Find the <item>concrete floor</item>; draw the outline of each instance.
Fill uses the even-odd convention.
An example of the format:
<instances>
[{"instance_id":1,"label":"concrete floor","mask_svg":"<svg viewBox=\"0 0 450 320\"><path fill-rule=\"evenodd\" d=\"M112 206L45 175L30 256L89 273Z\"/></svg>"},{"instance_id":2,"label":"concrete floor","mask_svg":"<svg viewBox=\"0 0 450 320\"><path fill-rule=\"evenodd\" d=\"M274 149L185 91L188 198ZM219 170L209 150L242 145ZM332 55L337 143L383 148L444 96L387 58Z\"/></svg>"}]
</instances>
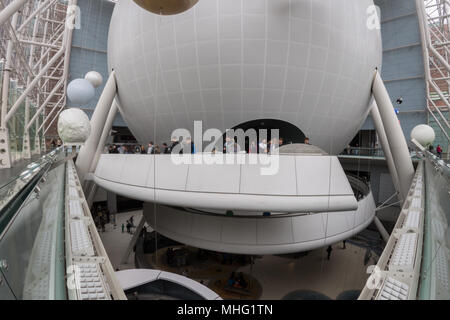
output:
<instances>
[{"instance_id":1,"label":"concrete floor","mask_svg":"<svg viewBox=\"0 0 450 320\"><path fill-rule=\"evenodd\" d=\"M333 244L333 249L329 262L327 258L326 247L312 251L306 256L296 259L268 255L256 260L250 272L250 265L237 270L239 271L250 274L258 280L263 289L261 299L281 299L290 292L301 289L317 291L335 300L341 292L348 290L361 290L365 284L369 275L366 271L367 266L364 266L364 261L365 249L346 243L346 250L342 249L342 243ZM375 263L371 260L368 265Z\"/></svg>"},{"instance_id":2,"label":"concrete floor","mask_svg":"<svg viewBox=\"0 0 450 320\"><path fill-rule=\"evenodd\" d=\"M126 222L132 215L133 217L134 225L137 226L142 216L142 210L134 211L116 214L116 228L110 223L105 226L105 232L99 231L100 237L114 269L118 269L122 270L135 268L134 263L134 253L132 250L126 264L122 264L121 261L133 236L132 234L127 233L125 228L123 234L121 228L122 222L126 227Z\"/></svg>"},{"instance_id":3,"label":"concrete floor","mask_svg":"<svg viewBox=\"0 0 450 320\"><path fill-rule=\"evenodd\" d=\"M317 291L334 299L342 292L348 290L361 290L369 276L366 272L367 266L376 262L371 261L364 267L364 257L366 250L347 242L346 249L342 249L342 243L334 244L329 262L327 258L326 247L311 251L308 255L296 259L270 255L255 259L255 263L250 270L250 266L241 267L237 270L251 275L258 280L263 289L261 299L280 299L292 291L303 289ZM106 224L106 232L99 233L114 269L119 268L120 270L134 268L134 252L130 254L127 264L121 264L120 262L133 235L121 231L121 224L126 222L130 217L134 215L134 223L137 227L142 216L142 210L117 214L117 228L113 228L112 224Z\"/></svg>"}]
</instances>

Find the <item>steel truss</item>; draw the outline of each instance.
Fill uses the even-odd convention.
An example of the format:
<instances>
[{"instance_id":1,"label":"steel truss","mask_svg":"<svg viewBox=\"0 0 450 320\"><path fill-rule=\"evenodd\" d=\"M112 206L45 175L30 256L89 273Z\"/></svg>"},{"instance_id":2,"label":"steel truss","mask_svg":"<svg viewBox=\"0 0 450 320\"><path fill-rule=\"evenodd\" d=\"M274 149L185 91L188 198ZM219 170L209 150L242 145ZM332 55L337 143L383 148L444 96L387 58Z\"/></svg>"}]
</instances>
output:
<instances>
[{"instance_id":1,"label":"steel truss","mask_svg":"<svg viewBox=\"0 0 450 320\"><path fill-rule=\"evenodd\" d=\"M76 0L0 0L0 77L1 91L0 102L1 106L0 129L0 168L9 168L18 160L31 157L32 153L40 153L45 147L45 134L63 109L66 103L66 94L72 33L76 14ZM20 125L21 141L11 138L10 128L14 121L14 126ZM24 114L20 121L16 119L19 109L24 110ZM31 147L32 139L34 144L33 152ZM23 147L17 149L17 143Z\"/></svg>"},{"instance_id":2,"label":"steel truss","mask_svg":"<svg viewBox=\"0 0 450 320\"><path fill-rule=\"evenodd\" d=\"M450 141L449 111L450 107L450 34L449 26L450 8L450 0L416 0L416 4L418 16L420 32L421 36L424 62L427 97L427 106L428 113L435 121L448 141Z\"/></svg>"}]
</instances>

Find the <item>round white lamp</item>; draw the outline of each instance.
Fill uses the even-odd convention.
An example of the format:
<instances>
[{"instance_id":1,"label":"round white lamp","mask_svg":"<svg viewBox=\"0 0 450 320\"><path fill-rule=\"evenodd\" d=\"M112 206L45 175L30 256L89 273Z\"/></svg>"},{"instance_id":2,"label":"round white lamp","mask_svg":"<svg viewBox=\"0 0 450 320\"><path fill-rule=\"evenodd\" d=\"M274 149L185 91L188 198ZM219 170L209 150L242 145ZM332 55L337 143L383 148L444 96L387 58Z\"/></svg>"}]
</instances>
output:
<instances>
[{"instance_id":1,"label":"round white lamp","mask_svg":"<svg viewBox=\"0 0 450 320\"><path fill-rule=\"evenodd\" d=\"M69 99L73 104L81 106L82 105L86 105L89 101L93 99L95 95L95 90L93 85L88 80L79 78L80 79L75 79L71 81L67 87L67 95Z\"/></svg>"},{"instance_id":2,"label":"round white lamp","mask_svg":"<svg viewBox=\"0 0 450 320\"><path fill-rule=\"evenodd\" d=\"M91 71L86 74L84 79L90 82L94 88L95 88L99 87L102 83L103 82L103 78L101 74L99 72L95 71Z\"/></svg>"},{"instance_id":3,"label":"round white lamp","mask_svg":"<svg viewBox=\"0 0 450 320\"><path fill-rule=\"evenodd\" d=\"M65 144L80 144L85 142L88 138L90 134L91 130L90 122L88 117L85 112L78 108L69 108L60 113L57 126L59 136Z\"/></svg>"},{"instance_id":4,"label":"round white lamp","mask_svg":"<svg viewBox=\"0 0 450 320\"><path fill-rule=\"evenodd\" d=\"M434 129L429 126L424 124L420 124L413 128L411 132L411 139L414 139L421 144L421 145L425 147L433 143L435 139L435 134Z\"/></svg>"}]
</instances>

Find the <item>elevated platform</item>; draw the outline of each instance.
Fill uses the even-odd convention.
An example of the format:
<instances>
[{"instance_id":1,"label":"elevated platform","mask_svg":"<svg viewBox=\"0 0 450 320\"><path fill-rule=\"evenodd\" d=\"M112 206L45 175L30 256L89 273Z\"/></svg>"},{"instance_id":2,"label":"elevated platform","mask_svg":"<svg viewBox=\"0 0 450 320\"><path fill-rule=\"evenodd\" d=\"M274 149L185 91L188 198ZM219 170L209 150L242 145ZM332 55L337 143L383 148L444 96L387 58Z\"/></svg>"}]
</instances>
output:
<instances>
[{"instance_id":1,"label":"elevated platform","mask_svg":"<svg viewBox=\"0 0 450 320\"><path fill-rule=\"evenodd\" d=\"M336 156L324 155L291 155L287 154L273 155L239 154L211 155L205 154L183 155L183 159L175 159L170 155L102 154L100 158L94 176L95 183L109 191L138 200L173 206L206 209L239 210L266 212L315 212L356 210L358 206L351 187ZM207 156L222 163L207 163Z\"/></svg>"}]
</instances>

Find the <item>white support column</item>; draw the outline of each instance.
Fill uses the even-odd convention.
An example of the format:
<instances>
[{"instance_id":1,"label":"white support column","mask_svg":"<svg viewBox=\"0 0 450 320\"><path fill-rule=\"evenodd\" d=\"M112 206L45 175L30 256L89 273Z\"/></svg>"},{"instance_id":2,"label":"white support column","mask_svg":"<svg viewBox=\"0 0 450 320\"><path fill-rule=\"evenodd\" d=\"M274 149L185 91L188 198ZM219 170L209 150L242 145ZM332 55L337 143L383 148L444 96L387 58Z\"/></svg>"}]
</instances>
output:
<instances>
[{"instance_id":1,"label":"white support column","mask_svg":"<svg viewBox=\"0 0 450 320\"><path fill-rule=\"evenodd\" d=\"M403 199L402 194L400 191L400 185L397 170L396 170L389 144L383 124L379 111L378 107L375 100L371 108L371 115L374 122L377 133L384 153L394 186L397 192L397 195L400 201L403 203Z\"/></svg>"},{"instance_id":2,"label":"white support column","mask_svg":"<svg viewBox=\"0 0 450 320\"><path fill-rule=\"evenodd\" d=\"M108 137L110 133L115 117L116 114L118 109L116 101L114 100L112 106L110 110L105 124L103 128L103 130L95 155L91 164L89 172L95 172L96 167L101 154L102 154L104 148Z\"/></svg>"},{"instance_id":3,"label":"white support column","mask_svg":"<svg viewBox=\"0 0 450 320\"><path fill-rule=\"evenodd\" d=\"M10 3L2 10L0 12L0 26L1 26L15 13L29 0L15 0Z\"/></svg>"},{"instance_id":4,"label":"white support column","mask_svg":"<svg viewBox=\"0 0 450 320\"><path fill-rule=\"evenodd\" d=\"M382 237L384 242L387 243L389 239L390 236L377 216L375 214L374 221L374 222L377 228L380 233L381 237Z\"/></svg>"},{"instance_id":5,"label":"white support column","mask_svg":"<svg viewBox=\"0 0 450 320\"><path fill-rule=\"evenodd\" d=\"M29 160L31 157L31 144L29 132L29 129L27 125L30 119L30 104L31 102L29 97L27 97L26 100L24 125L23 148L22 147L24 158ZM33 29L32 37L32 41L35 41L38 29L39 23L39 17L38 15L34 22ZM33 62L35 47L34 45L30 45L30 50L28 64L31 66ZM31 81L31 77L30 73L27 77L27 87Z\"/></svg>"},{"instance_id":6,"label":"white support column","mask_svg":"<svg viewBox=\"0 0 450 320\"><path fill-rule=\"evenodd\" d=\"M6 119L8 111L8 106L10 83L11 62L12 56L13 46L13 42L10 38L8 41L3 74L1 97L0 137L0 168L10 168L11 166L10 144L9 137L9 133ZM18 18L17 12L13 17L11 23L12 28L15 28Z\"/></svg>"},{"instance_id":7,"label":"white support column","mask_svg":"<svg viewBox=\"0 0 450 320\"><path fill-rule=\"evenodd\" d=\"M88 173L96 151L100 141L101 135L114 99L116 94L116 87L115 72L112 71L96 106L90 122L91 124L91 134L85 143L81 148L77 158L76 165L81 184L83 185L85 176Z\"/></svg>"},{"instance_id":8,"label":"white support column","mask_svg":"<svg viewBox=\"0 0 450 320\"><path fill-rule=\"evenodd\" d=\"M393 158L394 164L398 175L400 191L401 193L402 199L406 199L414 174L414 169L404 134L401 127L388 93L381 78L380 74L376 70L372 90L379 109L380 114L385 130L386 135Z\"/></svg>"}]
</instances>

